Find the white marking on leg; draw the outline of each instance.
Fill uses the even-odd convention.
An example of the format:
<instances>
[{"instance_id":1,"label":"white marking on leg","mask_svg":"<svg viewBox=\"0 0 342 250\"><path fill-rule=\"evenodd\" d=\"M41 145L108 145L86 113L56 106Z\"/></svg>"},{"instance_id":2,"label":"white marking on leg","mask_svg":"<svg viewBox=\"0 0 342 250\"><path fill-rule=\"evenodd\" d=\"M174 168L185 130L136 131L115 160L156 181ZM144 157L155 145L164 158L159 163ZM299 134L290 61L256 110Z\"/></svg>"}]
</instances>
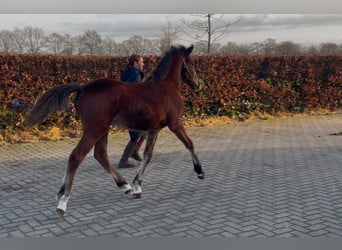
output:
<instances>
[{"instance_id":1,"label":"white marking on leg","mask_svg":"<svg viewBox=\"0 0 342 250\"><path fill-rule=\"evenodd\" d=\"M134 184L133 188L134 187L133 195L134 193L134 195L141 194L142 193L142 189L140 185L138 184Z\"/></svg>"},{"instance_id":2,"label":"white marking on leg","mask_svg":"<svg viewBox=\"0 0 342 250\"><path fill-rule=\"evenodd\" d=\"M66 174L65 174L62 180L62 184L66 183Z\"/></svg>"},{"instance_id":3,"label":"white marking on leg","mask_svg":"<svg viewBox=\"0 0 342 250\"><path fill-rule=\"evenodd\" d=\"M60 210L58 209L65 211L66 211L68 201L70 198L70 196L66 196L64 195L58 199L57 210Z\"/></svg>"},{"instance_id":4,"label":"white marking on leg","mask_svg":"<svg viewBox=\"0 0 342 250\"><path fill-rule=\"evenodd\" d=\"M132 189L131 185L127 184L126 184L122 186L121 189L122 190L126 193L130 193L132 190Z\"/></svg>"}]
</instances>

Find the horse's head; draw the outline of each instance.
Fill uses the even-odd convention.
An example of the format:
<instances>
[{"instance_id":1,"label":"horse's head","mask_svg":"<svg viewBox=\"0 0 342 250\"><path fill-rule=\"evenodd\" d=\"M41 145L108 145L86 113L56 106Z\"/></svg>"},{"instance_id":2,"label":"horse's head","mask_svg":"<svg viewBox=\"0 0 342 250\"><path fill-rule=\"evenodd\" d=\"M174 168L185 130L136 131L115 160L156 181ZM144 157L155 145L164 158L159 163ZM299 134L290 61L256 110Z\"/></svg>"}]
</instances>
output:
<instances>
[{"instance_id":1,"label":"horse's head","mask_svg":"<svg viewBox=\"0 0 342 250\"><path fill-rule=\"evenodd\" d=\"M193 49L193 45L192 45L184 52L183 63L181 73L181 78L182 82L188 84L191 88L195 89L198 87L199 83L196 71L195 70L195 65L193 61L190 56L191 53Z\"/></svg>"}]
</instances>

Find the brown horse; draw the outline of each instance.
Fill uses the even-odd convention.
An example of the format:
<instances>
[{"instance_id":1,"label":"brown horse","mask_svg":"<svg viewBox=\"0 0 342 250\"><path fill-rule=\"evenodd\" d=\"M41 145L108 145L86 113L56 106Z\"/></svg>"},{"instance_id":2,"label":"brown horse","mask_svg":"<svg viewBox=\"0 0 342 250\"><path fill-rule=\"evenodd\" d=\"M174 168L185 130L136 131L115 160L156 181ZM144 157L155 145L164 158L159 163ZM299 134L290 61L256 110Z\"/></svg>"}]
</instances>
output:
<instances>
[{"instance_id":1,"label":"brown horse","mask_svg":"<svg viewBox=\"0 0 342 250\"><path fill-rule=\"evenodd\" d=\"M194 151L194 145L185 130L181 118L184 110L184 106L181 95L181 82L185 82L194 89L198 86L198 80L193 62L190 56L194 46L187 48L183 46L177 46L167 51L149 78L141 84L131 84L109 79L98 79L83 85L77 83L55 86L44 93L37 102L26 118L26 124L31 126L45 119L49 113L68 107L68 97L73 92L77 93L74 103L82 124L83 134L78 144L70 155L65 176L57 196L57 213L63 216L66 210L75 174L77 169L85 157L94 146L94 157L114 179L118 187L126 193L132 194L136 197L141 197L142 191L141 186L145 169L151 159L158 133L166 126L182 141L191 154L195 172L201 180L205 176L200 163ZM133 189L113 166L108 158L107 149L108 132L111 124L132 130L148 132L147 140L144 152L143 160L133 181Z\"/></svg>"}]
</instances>

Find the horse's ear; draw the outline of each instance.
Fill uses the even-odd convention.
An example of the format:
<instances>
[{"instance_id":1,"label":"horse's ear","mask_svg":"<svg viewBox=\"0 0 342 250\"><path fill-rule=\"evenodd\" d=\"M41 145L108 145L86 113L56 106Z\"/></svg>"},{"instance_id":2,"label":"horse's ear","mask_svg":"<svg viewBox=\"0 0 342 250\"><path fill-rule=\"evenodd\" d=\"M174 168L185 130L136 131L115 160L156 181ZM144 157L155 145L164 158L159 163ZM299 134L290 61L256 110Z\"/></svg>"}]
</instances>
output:
<instances>
[{"instance_id":1,"label":"horse's ear","mask_svg":"<svg viewBox=\"0 0 342 250\"><path fill-rule=\"evenodd\" d=\"M194 46L192 44L187 50L187 55L190 55L193 50Z\"/></svg>"}]
</instances>

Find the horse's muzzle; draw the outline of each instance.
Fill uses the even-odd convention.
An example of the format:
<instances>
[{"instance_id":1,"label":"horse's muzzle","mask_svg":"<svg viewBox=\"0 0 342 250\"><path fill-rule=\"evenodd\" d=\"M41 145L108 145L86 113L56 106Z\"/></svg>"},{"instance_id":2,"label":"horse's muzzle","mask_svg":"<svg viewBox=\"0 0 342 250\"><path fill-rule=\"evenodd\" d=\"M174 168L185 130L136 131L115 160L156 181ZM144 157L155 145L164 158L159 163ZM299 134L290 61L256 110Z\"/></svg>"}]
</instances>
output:
<instances>
[{"instance_id":1,"label":"horse's muzzle","mask_svg":"<svg viewBox=\"0 0 342 250\"><path fill-rule=\"evenodd\" d=\"M193 89L197 89L199 86L199 85L198 81L191 81L188 83L191 88Z\"/></svg>"}]
</instances>

